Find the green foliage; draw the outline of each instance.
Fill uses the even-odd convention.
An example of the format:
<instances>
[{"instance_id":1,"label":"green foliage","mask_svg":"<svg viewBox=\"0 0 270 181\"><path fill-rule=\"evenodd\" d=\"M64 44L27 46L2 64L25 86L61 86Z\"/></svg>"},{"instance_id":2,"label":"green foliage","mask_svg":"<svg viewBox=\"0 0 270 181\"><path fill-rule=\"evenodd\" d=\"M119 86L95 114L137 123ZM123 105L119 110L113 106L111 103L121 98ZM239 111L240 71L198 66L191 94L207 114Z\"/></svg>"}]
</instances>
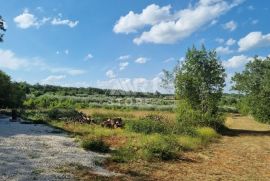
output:
<instances>
[{"instance_id":1,"label":"green foliage","mask_svg":"<svg viewBox=\"0 0 270 181\"><path fill-rule=\"evenodd\" d=\"M218 109L218 103L222 96L222 92L225 85L225 70L221 63L218 59L215 51L208 51L203 47L199 50L194 47L192 49L188 49L185 60L176 70L176 77L175 81L176 95L179 99L184 99L191 105L192 109L201 111L202 113L206 113L215 114Z\"/></svg>"},{"instance_id":2,"label":"green foliage","mask_svg":"<svg viewBox=\"0 0 270 181\"><path fill-rule=\"evenodd\" d=\"M225 70L222 65L221 61L219 60L215 51L207 51L203 45L201 49L197 49L194 47L188 50L186 54L185 61L177 65L173 73L169 74L166 70L164 79L169 78L166 80L172 80L174 74L174 79L176 94L176 98L180 100L177 109L177 120L180 127L189 129L191 127L209 126L213 128L218 129L222 126L223 122L222 118L218 114L218 105L221 99L224 86L225 86L225 76L226 78Z\"/></svg>"},{"instance_id":3,"label":"green foliage","mask_svg":"<svg viewBox=\"0 0 270 181\"><path fill-rule=\"evenodd\" d=\"M223 127L224 121L224 120L221 115L216 114L212 115L209 113L208 112L204 113L199 110L194 110L188 102L184 100L180 100L182 101L179 101L177 111L177 117L176 119L179 125L180 124L183 128L196 127L211 127L215 129L216 130L218 130Z\"/></svg>"},{"instance_id":4,"label":"green foliage","mask_svg":"<svg viewBox=\"0 0 270 181\"><path fill-rule=\"evenodd\" d=\"M255 58L247 64L244 71L240 73L236 73L232 79L235 84L233 88L241 93L245 95L239 104L240 111L246 114L248 113L253 115L256 119L262 122L270 123L270 108L269 110L270 104L270 58L262 59L257 57L253 57Z\"/></svg>"},{"instance_id":5,"label":"green foliage","mask_svg":"<svg viewBox=\"0 0 270 181\"><path fill-rule=\"evenodd\" d=\"M26 97L25 93L26 93L24 88L22 84L18 83L14 82L16 83L11 82L10 77L0 70L0 86L1 84L0 93L0 108L16 108L21 107L23 102Z\"/></svg>"},{"instance_id":6,"label":"green foliage","mask_svg":"<svg viewBox=\"0 0 270 181\"><path fill-rule=\"evenodd\" d=\"M85 150L89 150L103 153L108 153L110 150L109 146L105 143L104 142L102 139L96 139L92 140L83 140L81 143L81 147L85 149Z\"/></svg>"},{"instance_id":7,"label":"green foliage","mask_svg":"<svg viewBox=\"0 0 270 181\"><path fill-rule=\"evenodd\" d=\"M79 114L79 112L74 109L62 109L54 108L49 110L45 113L47 114L49 119L57 120L60 119L69 120L75 116Z\"/></svg>"}]
</instances>

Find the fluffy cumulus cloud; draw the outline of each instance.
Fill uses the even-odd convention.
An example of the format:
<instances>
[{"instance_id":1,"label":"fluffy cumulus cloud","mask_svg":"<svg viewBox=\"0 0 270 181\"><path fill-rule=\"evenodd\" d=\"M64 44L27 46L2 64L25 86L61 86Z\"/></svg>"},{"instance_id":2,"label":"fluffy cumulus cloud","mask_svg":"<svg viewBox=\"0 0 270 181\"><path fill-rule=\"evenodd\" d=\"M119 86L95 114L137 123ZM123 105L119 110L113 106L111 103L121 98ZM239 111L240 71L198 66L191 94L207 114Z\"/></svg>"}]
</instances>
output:
<instances>
[{"instance_id":1,"label":"fluffy cumulus cloud","mask_svg":"<svg viewBox=\"0 0 270 181\"><path fill-rule=\"evenodd\" d=\"M173 88L169 89L165 89L161 87L162 81L162 77L161 79L162 73L160 73L151 79L147 79L142 77L134 78L126 78L112 79L105 81L97 81L97 86L101 88L120 89L126 90L127 91L131 90L132 91L153 92L158 91L165 93L166 91L166 93L170 92L171 93L173 92Z\"/></svg>"},{"instance_id":2,"label":"fluffy cumulus cloud","mask_svg":"<svg viewBox=\"0 0 270 181\"><path fill-rule=\"evenodd\" d=\"M145 57L140 57L136 59L135 62L136 63L141 64L145 64L149 59Z\"/></svg>"},{"instance_id":3,"label":"fluffy cumulus cloud","mask_svg":"<svg viewBox=\"0 0 270 181\"><path fill-rule=\"evenodd\" d=\"M129 33L136 32L141 29L147 26L150 26L150 30L148 32L147 30L133 40L135 44L150 43L165 44L169 44L174 43L183 39L189 36L196 31L202 27L202 26L212 22L221 15L229 11L232 7L236 6L242 2L241 0L232 0L231 2L222 0L201 0L193 6L189 6L188 8L180 10L175 12L171 12L171 7L170 5L162 7L154 4L147 6L139 15L131 11L125 16L123 16L119 19L114 27L114 32L119 33Z\"/></svg>"},{"instance_id":4,"label":"fluffy cumulus cloud","mask_svg":"<svg viewBox=\"0 0 270 181\"><path fill-rule=\"evenodd\" d=\"M48 85L57 85L61 84L61 82L59 82L67 77L64 75L51 75L46 78L40 81L41 84Z\"/></svg>"},{"instance_id":5,"label":"fluffy cumulus cloud","mask_svg":"<svg viewBox=\"0 0 270 181\"><path fill-rule=\"evenodd\" d=\"M38 27L39 25L37 18L27 10L24 10L22 14L19 15L14 18L14 22L16 23L17 27L24 29L26 29L32 27Z\"/></svg>"},{"instance_id":6,"label":"fluffy cumulus cloud","mask_svg":"<svg viewBox=\"0 0 270 181\"><path fill-rule=\"evenodd\" d=\"M142 13L138 14L137 14L132 11L129 12L126 16L122 16L115 25L113 29L115 33L126 33L126 34L130 33L135 32L139 29L142 28L147 25L153 25L161 22L167 20L171 19L170 9L171 7L170 5L162 7L157 6L159 5L152 4L143 9Z\"/></svg>"},{"instance_id":7,"label":"fluffy cumulus cloud","mask_svg":"<svg viewBox=\"0 0 270 181\"><path fill-rule=\"evenodd\" d=\"M109 78L115 78L116 76L113 70L109 70L106 72L106 76Z\"/></svg>"},{"instance_id":8,"label":"fluffy cumulus cloud","mask_svg":"<svg viewBox=\"0 0 270 181\"><path fill-rule=\"evenodd\" d=\"M239 56L234 56L228 60L223 62L224 67L227 68L238 68L242 67L251 60L253 59L250 57L248 57L244 55L237 55Z\"/></svg>"},{"instance_id":9,"label":"fluffy cumulus cloud","mask_svg":"<svg viewBox=\"0 0 270 181\"><path fill-rule=\"evenodd\" d=\"M61 19L61 17L56 17L52 18L50 17L46 17L40 18L33 14L28 11L30 10L25 9L22 14L21 14L17 16L13 19L17 26L18 27L24 29L30 28L33 27L39 28L41 26L47 23L48 22L53 25L65 25L71 27L69 28L73 28L78 25L79 21L74 21L67 19Z\"/></svg>"},{"instance_id":10,"label":"fluffy cumulus cloud","mask_svg":"<svg viewBox=\"0 0 270 181\"><path fill-rule=\"evenodd\" d=\"M119 69L122 70L124 70L129 64L129 62L121 62L119 65Z\"/></svg>"},{"instance_id":11,"label":"fluffy cumulus cloud","mask_svg":"<svg viewBox=\"0 0 270 181\"><path fill-rule=\"evenodd\" d=\"M230 31L234 31L237 27L237 23L236 22L232 20L233 21L230 21L224 24L223 27L225 29Z\"/></svg>"},{"instance_id":12,"label":"fluffy cumulus cloud","mask_svg":"<svg viewBox=\"0 0 270 181\"><path fill-rule=\"evenodd\" d=\"M261 47L265 47L270 46L270 33L268 34L263 35L261 32L252 32L242 38L238 41L239 49L240 52Z\"/></svg>"}]
</instances>

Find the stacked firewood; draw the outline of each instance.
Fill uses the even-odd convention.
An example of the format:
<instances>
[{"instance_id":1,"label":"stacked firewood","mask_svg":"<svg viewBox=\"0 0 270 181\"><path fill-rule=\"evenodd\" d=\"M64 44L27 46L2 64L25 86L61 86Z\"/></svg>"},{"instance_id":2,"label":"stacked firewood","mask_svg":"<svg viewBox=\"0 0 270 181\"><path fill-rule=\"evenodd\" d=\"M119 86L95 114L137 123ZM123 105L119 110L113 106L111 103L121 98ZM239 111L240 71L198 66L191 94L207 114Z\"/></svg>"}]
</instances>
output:
<instances>
[{"instance_id":1,"label":"stacked firewood","mask_svg":"<svg viewBox=\"0 0 270 181\"><path fill-rule=\"evenodd\" d=\"M73 116L71 120L74 122L77 122L83 124L83 123L90 124L96 124L100 121L98 121L85 114L81 112L78 112L77 114ZM112 128L122 128L124 125L123 120L120 118L110 118L106 119L101 122L101 126L103 127Z\"/></svg>"},{"instance_id":2,"label":"stacked firewood","mask_svg":"<svg viewBox=\"0 0 270 181\"><path fill-rule=\"evenodd\" d=\"M124 124L121 118L110 118L102 122L101 126L103 127L114 128L121 128L125 125Z\"/></svg>"}]
</instances>

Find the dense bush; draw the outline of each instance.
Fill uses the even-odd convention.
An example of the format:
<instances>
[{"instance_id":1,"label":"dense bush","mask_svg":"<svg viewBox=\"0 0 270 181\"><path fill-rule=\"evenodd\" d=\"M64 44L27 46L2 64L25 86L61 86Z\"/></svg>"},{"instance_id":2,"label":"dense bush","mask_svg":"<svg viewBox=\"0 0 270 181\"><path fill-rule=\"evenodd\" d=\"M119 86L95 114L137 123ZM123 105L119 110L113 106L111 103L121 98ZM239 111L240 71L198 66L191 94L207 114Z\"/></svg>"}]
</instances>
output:
<instances>
[{"instance_id":1,"label":"dense bush","mask_svg":"<svg viewBox=\"0 0 270 181\"><path fill-rule=\"evenodd\" d=\"M199 110L195 110L190 106L188 102L181 100L183 101L179 101L177 111L177 120L178 124L182 125L183 128L196 127L211 127L215 129L216 130L220 129L223 125L224 124L224 120L223 117L217 114L211 115L209 112L203 113Z\"/></svg>"},{"instance_id":2,"label":"dense bush","mask_svg":"<svg viewBox=\"0 0 270 181\"><path fill-rule=\"evenodd\" d=\"M177 158L178 154L180 150L180 146L178 144L176 140L173 136L165 136L157 135L153 135L149 137L148 137L146 141L143 146L142 151L143 155L142 156L146 158L148 160L156 159L165 160L170 160L176 158Z\"/></svg>"}]
</instances>

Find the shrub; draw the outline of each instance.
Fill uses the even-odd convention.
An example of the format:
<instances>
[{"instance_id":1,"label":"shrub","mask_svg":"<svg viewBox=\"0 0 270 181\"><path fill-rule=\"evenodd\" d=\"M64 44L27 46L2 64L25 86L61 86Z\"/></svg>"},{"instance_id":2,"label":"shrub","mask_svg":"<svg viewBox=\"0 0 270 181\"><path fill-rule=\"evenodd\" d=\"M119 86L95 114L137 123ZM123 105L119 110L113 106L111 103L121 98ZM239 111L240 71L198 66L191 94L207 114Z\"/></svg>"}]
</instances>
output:
<instances>
[{"instance_id":1,"label":"shrub","mask_svg":"<svg viewBox=\"0 0 270 181\"><path fill-rule=\"evenodd\" d=\"M141 133L147 134L154 133L168 133L168 127L164 124L166 123L154 121L146 119L142 119L144 120L129 121L126 126L129 131L131 131Z\"/></svg>"},{"instance_id":2,"label":"shrub","mask_svg":"<svg viewBox=\"0 0 270 181\"><path fill-rule=\"evenodd\" d=\"M168 136L164 136L156 134L157 135L154 135L147 137L145 142L141 151L142 157L148 160L158 159L163 160L169 160L177 158L178 152L179 154L180 148L178 144L177 145L177 140L172 135Z\"/></svg>"},{"instance_id":3,"label":"shrub","mask_svg":"<svg viewBox=\"0 0 270 181\"><path fill-rule=\"evenodd\" d=\"M95 139L93 140L83 140L81 144L81 147L85 149L85 150L89 150L103 153L106 153L110 151L110 149L108 145L104 143L105 142L101 139Z\"/></svg>"},{"instance_id":4,"label":"shrub","mask_svg":"<svg viewBox=\"0 0 270 181\"><path fill-rule=\"evenodd\" d=\"M201 111L192 109L192 107L185 101L180 101L177 108L177 120L178 124L182 125L182 127L211 127L217 130L224 126L224 120L222 116L218 114L210 114L209 112L203 113Z\"/></svg>"}]
</instances>

